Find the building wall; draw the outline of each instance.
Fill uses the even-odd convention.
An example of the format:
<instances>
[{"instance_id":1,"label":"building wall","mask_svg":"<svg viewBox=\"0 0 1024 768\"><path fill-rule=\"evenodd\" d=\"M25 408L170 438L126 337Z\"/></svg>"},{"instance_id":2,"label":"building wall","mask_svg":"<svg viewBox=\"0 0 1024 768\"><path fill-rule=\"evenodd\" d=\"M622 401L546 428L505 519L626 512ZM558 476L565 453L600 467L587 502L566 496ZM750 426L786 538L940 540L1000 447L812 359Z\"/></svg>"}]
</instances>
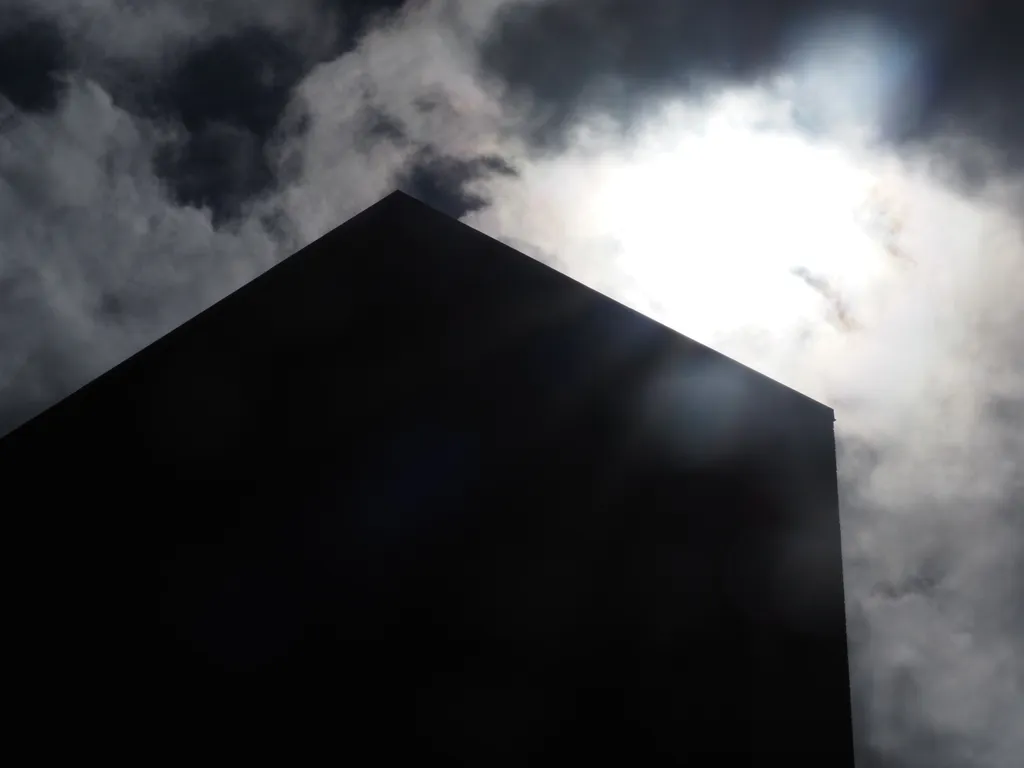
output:
<instances>
[{"instance_id":1,"label":"building wall","mask_svg":"<svg viewBox=\"0 0 1024 768\"><path fill-rule=\"evenodd\" d=\"M755 757L807 757L828 766L853 765L832 411L799 395L398 194L357 217L0 442L0 480L12 491L38 598L24 598L24 645L50 658L46 673L110 695L86 709L152 745L239 751L370 749L379 760L445 755L459 765L545 764L601 757L641 764L674 764L699 754L702 766Z\"/></svg>"}]
</instances>

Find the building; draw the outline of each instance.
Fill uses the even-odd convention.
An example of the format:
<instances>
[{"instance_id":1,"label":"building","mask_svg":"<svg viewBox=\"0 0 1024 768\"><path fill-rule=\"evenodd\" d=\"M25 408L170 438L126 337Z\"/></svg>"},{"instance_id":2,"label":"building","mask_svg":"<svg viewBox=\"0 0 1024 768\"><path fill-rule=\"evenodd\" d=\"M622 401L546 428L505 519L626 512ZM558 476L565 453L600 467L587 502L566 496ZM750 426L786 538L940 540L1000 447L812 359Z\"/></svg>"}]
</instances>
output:
<instances>
[{"instance_id":1,"label":"building","mask_svg":"<svg viewBox=\"0 0 1024 768\"><path fill-rule=\"evenodd\" d=\"M395 192L0 440L0 472L24 563L19 644L40 675L34 697L57 731L113 749L187 755L330 757L365 765L434 758L446 765L567 765L601 758L622 765L751 765L754 758L800 758L782 765L854 766L832 411L400 193Z\"/></svg>"}]
</instances>

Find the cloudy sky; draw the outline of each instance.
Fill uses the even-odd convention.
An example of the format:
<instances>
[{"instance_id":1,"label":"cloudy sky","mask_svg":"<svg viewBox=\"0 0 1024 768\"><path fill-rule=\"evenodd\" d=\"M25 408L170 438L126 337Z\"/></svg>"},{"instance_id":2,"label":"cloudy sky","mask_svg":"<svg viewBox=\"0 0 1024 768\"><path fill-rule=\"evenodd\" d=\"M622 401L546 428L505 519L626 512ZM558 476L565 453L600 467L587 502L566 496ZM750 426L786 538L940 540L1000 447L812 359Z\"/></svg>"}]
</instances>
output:
<instances>
[{"instance_id":1,"label":"cloudy sky","mask_svg":"<svg viewBox=\"0 0 1024 768\"><path fill-rule=\"evenodd\" d=\"M0 433L4 433L397 187L837 408L856 735L861 766L1008 768L1024 753L1024 190L1024 20L1015 0L555 0L292 0L276 3L217 0L0 0Z\"/></svg>"}]
</instances>

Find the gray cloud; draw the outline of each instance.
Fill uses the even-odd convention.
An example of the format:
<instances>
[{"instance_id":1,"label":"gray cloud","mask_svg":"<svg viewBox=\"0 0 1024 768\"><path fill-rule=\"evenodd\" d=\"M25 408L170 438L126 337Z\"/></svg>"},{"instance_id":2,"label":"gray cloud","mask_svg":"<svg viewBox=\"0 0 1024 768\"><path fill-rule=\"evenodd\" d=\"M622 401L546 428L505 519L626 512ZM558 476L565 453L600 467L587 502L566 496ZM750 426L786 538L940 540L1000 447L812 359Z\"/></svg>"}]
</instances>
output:
<instances>
[{"instance_id":1,"label":"gray cloud","mask_svg":"<svg viewBox=\"0 0 1024 768\"><path fill-rule=\"evenodd\" d=\"M58 98L60 85L57 76L70 66L60 30L51 20L43 18L27 9L16 9L0 18L0 91L16 108L31 111L44 111L54 107Z\"/></svg>"},{"instance_id":2,"label":"gray cloud","mask_svg":"<svg viewBox=\"0 0 1024 768\"><path fill-rule=\"evenodd\" d=\"M159 72L135 87L159 95L152 100L117 99L112 80L82 72L65 78L51 111L28 111L0 93L1 281L11 301L4 304L3 429L10 428L258 273L278 258L317 237L383 195L402 179L429 189L449 186L456 208L462 205L460 181L486 172L507 173L493 139L501 112L471 76L469 41L487 4L474 6L457 27L445 21L450 12L423 11L374 29L360 44L318 65L292 53L293 40L279 32L300 25L308 6L296 7L297 18L235 13L241 6L227 4L212 17L206 4L165 2L141 11L131 4L108 2L66 6L42 4L33 18L51 17L60 29L120 37L124 56ZM149 35L159 34L154 20L174 17L159 51L149 50ZM192 58L179 60L179 45L192 50ZM286 70L281 84L274 83L275 68ZM391 133L381 129L384 121L396 127Z\"/></svg>"},{"instance_id":3,"label":"gray cloud","mask_svg":"<svg viewBox=\"0 0 1024 768\"><path fill-rule=\"evenodd\" d=\"M259 27L293 35L308 45L329 45L332 41L322 36L334 33L330 24L325 25L320 3L316 0L298 0L285 7L278 4L255 4L242 0L219 0L211 3L200 0L158 0L143 3L130 0L35 0L31 3L9 0L16 7L31 7L36 15L55 21L64 35L68 44L85 65L105 59L158 68L186 53L188 47L232 33L243 27Z\"/></svg>"},{"instance_id":4,"label":"gray cloud","mask_svg":"<svg viewBox=\"0 0 1024 768\"><path fill-rule=\"evenodd\" d=\"M795 47L808 32L823 25L841 26L873 21L888 27L905 42L904 57L885 63L902 102L902 112L884 127L894 142L911 143L962 127L1004 147L1019 162L1024 113L1017 95L1024 89L1024 60L1016 41L1024 24L1019 4L1009 0L787 0L765 4L756 0L728 0L717 2L661 0L645 3L641 13L630 0L560 0L508 5L481 51L489 72L531 100L535 119L530 127L534 141L562 147L579 116L597 111L613 115L625 128L643 116L650 103L685 90L698 95L728 83L749 82L771 76L786 66Z\"/></svg>"},{"instance_id":5,"label":"gray cloud","mask_svg":"<svg viewBox=\"0 0 1024 768\"><path fill-rule=\"evenodd\" d=\"M159 127L137 119L117 108L103 90L93 83L71 79L58 108L48 115L8 114L0 136L0 277L7 299L1 304L4 355L0 368L3 395L2 422L6 428L94 376L268 266L275 251L273 240L254 218L226 229L215 229L208 211L175 205L153 171L153 152L165 136Z\"/></svg>"},{"instance_id":6,"label":"gray cloud","mask_svg":"<svg viewBox=\"0 0 1024 768\"><path fill-rule=\"evenodd\" d=\"M670 306L688 282L711 281L714 258L744 255L741 229L762 226L757 248L842 249L826 232L809 240L807 221L776 205L783 228L751 208L731 210L752 219L718 232L719 242L696 239L697 210L715 185L692 190L691 174L665 175L665 143L697 133L724 93L736 95L728 119L744 131L752 119L778 134L780 152L804 152L808 118L772 79L786 70L791 42L818 18L826 4L794 1L769 14L766 4L733 0L712 13L696 3L626 3L428 1L374 18L367 5L352 14L335 3L151 2L41 0L32 16L54 43L34 82L0 86L0 433L32 415L400 184L465 217L466 221L692 333L686 306ZM905 2L882 9L931 58L899 96L919 96L920 131L864 146L817 129L814 162L774 180L770 197L809 205L822 196L789 189L790 176L828 182L814 167L843 175L833 144L883 176L900 209L883 278L864 291L822 266L784 277L821 322L791 333L746 327L709 342L835 404L837 410L858 748L862 765L1004 768L1023 752L1024 663L1022 476L1024 383L1021 302L1024 256L1020 223L1021 185L1004 168L1014 145L991 126L1016 124L1009 93L1017 76L968 58L960 71L950 63L991 34L991 22L954 15L965 4ZM676 229L659 234L674 271L637 270L628 222L595 215L599 193L635 181L622 168L642 170L648 185L626 190L662 202ZM752 168L723 168L713 177L736 207ZM1001 120L965 108L946 67L952 67ZM221 61L236 68L238 94L225 82L206 95L197 84ZM727 276L741 293L746 257ZM837 306L853 323L828 323ZM1009 6L990 1L996 20Z\"/></svg>"}]
</instances>

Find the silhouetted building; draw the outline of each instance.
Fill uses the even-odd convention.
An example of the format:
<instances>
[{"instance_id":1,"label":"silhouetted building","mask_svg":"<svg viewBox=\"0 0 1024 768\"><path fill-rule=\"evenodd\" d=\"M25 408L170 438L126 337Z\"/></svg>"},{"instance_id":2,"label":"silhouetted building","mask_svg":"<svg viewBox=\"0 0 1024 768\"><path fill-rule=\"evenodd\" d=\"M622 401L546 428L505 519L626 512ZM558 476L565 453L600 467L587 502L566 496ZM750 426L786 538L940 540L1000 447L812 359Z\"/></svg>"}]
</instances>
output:
<instances>
[{"instance_id":1,"label":"silhouetted building","mask_svg":"<svg viewBox=\"0 0 1024 768\"><path fill-rule=\"evenodd\" d=\"M839 768L853 764L832 410L699 345L401 193L394 193L0 440L0 467L12 543L22 559L17 645L37 681L25 704L83 755L129 752L147 757L329 759L355 765L656 765L812 765Z\"/></svg>"}]
</instances>

